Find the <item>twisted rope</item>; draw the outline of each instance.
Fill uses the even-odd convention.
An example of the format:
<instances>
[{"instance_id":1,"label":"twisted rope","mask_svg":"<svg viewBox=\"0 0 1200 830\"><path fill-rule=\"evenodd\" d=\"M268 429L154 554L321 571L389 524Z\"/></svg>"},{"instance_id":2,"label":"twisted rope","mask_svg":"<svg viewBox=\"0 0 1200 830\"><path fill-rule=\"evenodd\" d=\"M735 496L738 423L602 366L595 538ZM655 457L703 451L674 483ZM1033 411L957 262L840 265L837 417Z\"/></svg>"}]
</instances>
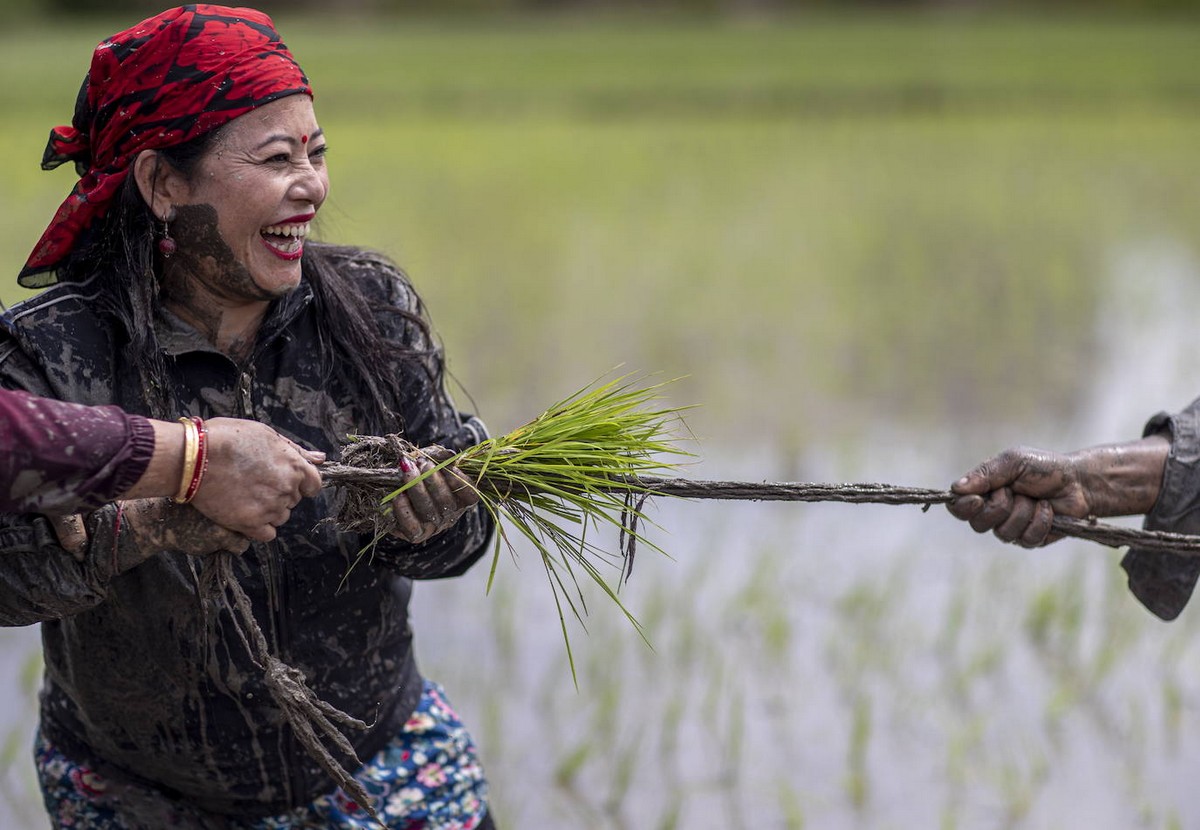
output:
<instances>
[{"instance_id":1,"label":"twisted rope","mask_svg":"<svg viewBox=\"0 0 1200 830\"><path fill-rule=\"evenodd\" d=\"M234 629L255 665L263 672L264 681L273 700L283 714L300 744L320 765L337 785L347 793L383 828L383 823L363 785L331 753L322 742L322 737L354 762L353 770L362 765L352 744L339 729L338 725L364 730L369 728L368 724L346 713L317 696L308 685L304 673L285 663L271 652L267 639L253 613L250 599L232 572L234 554L224 551L205 558L200 577L200 595L203 600L219 600L227 596Z\"/></svg>"},{"instance_id":2,"label":"twisted rope","mask_svg":"<svg viewBox=\"0 0 1200 830\"><path fill-rule=\"evenodd\" d=\"M950 491L875 483L830 484L819 483L750 482L642 477L628 480L614 487L616 491L694 499L811 502L869 503L895 505L919 505L926 509L935 504L945 504L957 497ZM1116 548L1128 546L1186 556L1200 556L1200 536L1122 527L1088 519L1054 516L1053 523L1054 532ZM328 485L352 484L394 489L404 484L397 470L361 468L347 465L328 463L321 467L323 482Z\"/></svg>"},{"instance_id":3,"label":"twisted rope","mask_svg":"<svg viewBox=\"0 0 1200 830\"><path fill-rule=\"evenodd\" d=\"M935 504L946 504L958 497L950 491L869 483L841 484L779 483L761 483L726 481L691 481L683 479L642 479L642 483L652 492L684 498L893 504L916 504L926 509ZM1113 547L1134 546L1139 548L1190 556L1200 556L1200 536L1123 527L1099 522L1095 518L1081 519L1055 515L1052 525L1055 532Z\"/></svg>"}]
</instances>

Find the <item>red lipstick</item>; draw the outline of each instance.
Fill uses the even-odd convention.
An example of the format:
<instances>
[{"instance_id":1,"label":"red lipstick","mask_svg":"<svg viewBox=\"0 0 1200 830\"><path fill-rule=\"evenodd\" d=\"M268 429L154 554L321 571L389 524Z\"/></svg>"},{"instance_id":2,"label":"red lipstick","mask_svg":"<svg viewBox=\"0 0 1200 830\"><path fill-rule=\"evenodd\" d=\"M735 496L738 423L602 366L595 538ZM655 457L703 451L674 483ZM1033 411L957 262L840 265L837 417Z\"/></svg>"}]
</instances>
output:
<instances>
[{"instance_id":1,"label":"red lipstick","mask_svg":"<svg viewBox=\"0 0 1200 830\"><path fill-rule=\"evenodd\" d=\"M294 216L274 223L272 224L300 224L312 221L315 217L315 211L314 211L307 214Z\"/></svg>"}]
</instances>

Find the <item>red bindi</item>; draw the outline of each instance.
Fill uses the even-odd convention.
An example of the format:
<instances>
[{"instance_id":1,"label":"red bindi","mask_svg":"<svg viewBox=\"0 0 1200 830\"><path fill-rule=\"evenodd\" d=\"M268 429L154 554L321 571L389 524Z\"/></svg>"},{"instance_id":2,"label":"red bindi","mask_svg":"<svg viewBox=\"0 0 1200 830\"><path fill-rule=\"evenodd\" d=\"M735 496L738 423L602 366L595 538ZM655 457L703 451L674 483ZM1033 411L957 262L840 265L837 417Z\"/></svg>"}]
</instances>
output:
<instances>
[{"instance_id":1,"label":"red bindi","mask_svg":"<svg viewBox=\"0 0 1200 830\"><path fill-rule=\"evenodd\" d=\"M306 144L308 140L308 135L303 135L302 134L301 139L302 144Z\"/></svg>"}]
</instances>

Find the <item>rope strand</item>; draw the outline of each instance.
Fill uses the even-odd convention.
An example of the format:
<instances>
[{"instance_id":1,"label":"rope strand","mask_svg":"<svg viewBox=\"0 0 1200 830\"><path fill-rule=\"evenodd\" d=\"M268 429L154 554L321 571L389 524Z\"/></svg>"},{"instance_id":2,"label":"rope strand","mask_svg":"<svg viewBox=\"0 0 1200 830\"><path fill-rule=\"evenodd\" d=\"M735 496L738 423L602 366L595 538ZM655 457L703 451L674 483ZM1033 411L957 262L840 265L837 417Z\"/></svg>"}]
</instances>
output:
<instances>
[{"instance_id":1,"label":"rope strand","mask_svg":"<svg viewBox=\"0 0 1200 830\"><path fill-rule=\"evenodd\" d=\"M862 503L897 505L920 505L926 509L935 504L945 504L957 497L950 491L875 483L830 484L824 483L753 482L643 477L613 488L620 491L643 490L650 494L689 499ZM1200 536L1122 527L1087 519L1055 516L1052 523L1055 532L1116 548L1128 546L1186 556L1200 556ZM368 469L328 462L320 468L325 485L354 484L394 489L405 483L398 471L387 469Z\"/></svg>"}]
</instances>

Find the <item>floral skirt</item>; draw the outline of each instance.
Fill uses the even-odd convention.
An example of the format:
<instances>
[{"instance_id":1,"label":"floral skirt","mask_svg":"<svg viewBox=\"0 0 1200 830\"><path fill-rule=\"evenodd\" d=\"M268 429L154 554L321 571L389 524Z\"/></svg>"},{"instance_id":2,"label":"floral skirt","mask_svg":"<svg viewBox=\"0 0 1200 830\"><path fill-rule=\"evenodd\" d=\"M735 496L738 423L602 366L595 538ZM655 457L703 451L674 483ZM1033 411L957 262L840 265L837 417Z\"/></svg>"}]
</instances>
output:
<instances>
[{"instance_id":1,"label":"floral skirt","mask_svg":"<svg viewBox=\"0 0 1200 830\"><path fill-rule=\"evenodd\" d=\"M437 683L426 681L421 701L400 733L353 775L369 795L378 814L389 830L414 830L424 828L443 830L477 830L487 814L487 783L473 741ZM378 830L379 825L340 788L304 806L279 815L264 818L238 819L206 814L173 801L147 787L113 782L62 754L38 734L35 744L36 767L44 799L53 827L74 830L167 830L172 827L187 830L215 827L231 830Z\"/></svg>"}]
</instances>

